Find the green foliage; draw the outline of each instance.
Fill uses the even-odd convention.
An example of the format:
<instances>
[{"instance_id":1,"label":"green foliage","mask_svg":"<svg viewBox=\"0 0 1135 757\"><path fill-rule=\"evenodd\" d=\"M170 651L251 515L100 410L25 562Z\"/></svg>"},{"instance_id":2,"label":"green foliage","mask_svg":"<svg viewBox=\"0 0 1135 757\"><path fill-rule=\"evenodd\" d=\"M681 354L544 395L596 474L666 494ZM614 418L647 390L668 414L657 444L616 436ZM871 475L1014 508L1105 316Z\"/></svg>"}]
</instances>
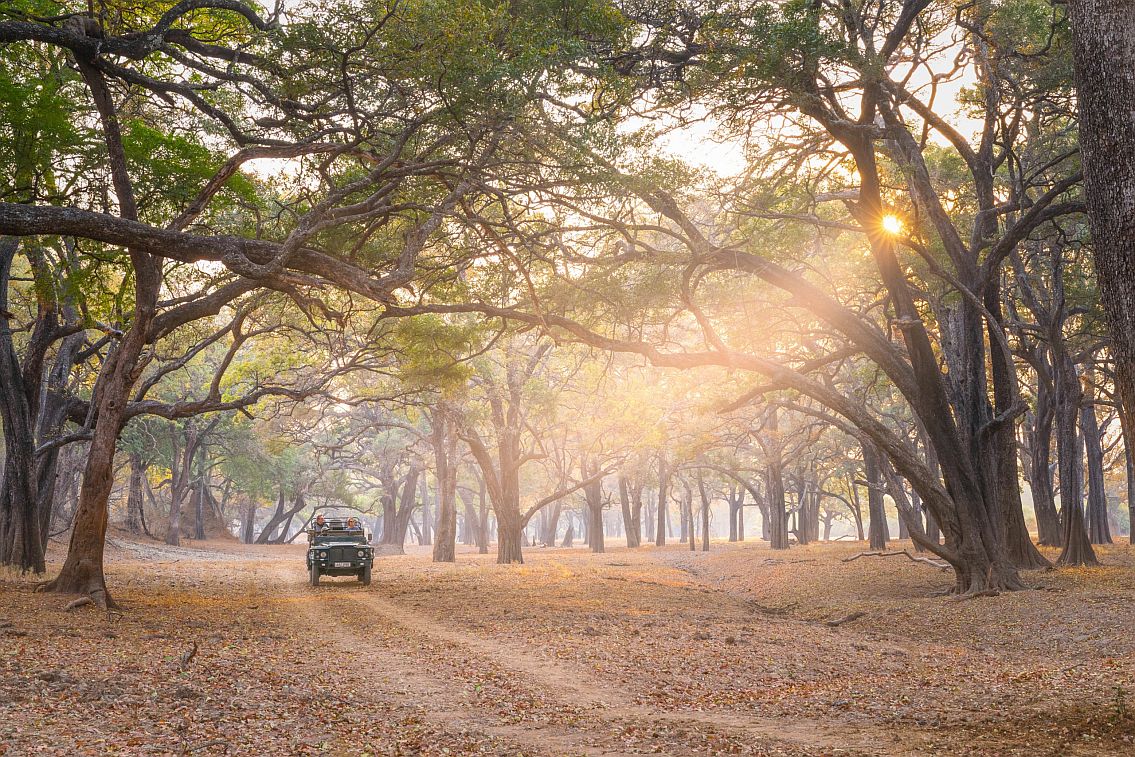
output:
<instances>
[{"instance_id":1,"label":"green foliage","mask_svg":"<svg viewBox=\"0 0 1135 757\"><path fill-rule=\"evenodd\" d=\"M416 389L436 389L444 397L452 397L461 393L473 370L468 362L460 362L483 340L483 326L473 322L450 322L438 316L423 316L400 320L394 327L391 335L398 346L399 357L397 375L407 386Z\"/></svg>"},{"instance_id":2,"label":"green foliage","mask_svg":"<svg viewBox=\"0 0 1135 757\"><path fill-rule=\"evenodd\" d=\"M189 203L201 188L217 171L224 159L203 145L184 135L167 133L139 119L132 119L124 125L123 144L131 170L131 175L140 198L149 198L147 212L163 217ZM214 210L221 211L235 199L251 204L257 201L256 190L248 176L237 172L226 184L226 191L215 202Z\"/></svg>"}]
</instances>

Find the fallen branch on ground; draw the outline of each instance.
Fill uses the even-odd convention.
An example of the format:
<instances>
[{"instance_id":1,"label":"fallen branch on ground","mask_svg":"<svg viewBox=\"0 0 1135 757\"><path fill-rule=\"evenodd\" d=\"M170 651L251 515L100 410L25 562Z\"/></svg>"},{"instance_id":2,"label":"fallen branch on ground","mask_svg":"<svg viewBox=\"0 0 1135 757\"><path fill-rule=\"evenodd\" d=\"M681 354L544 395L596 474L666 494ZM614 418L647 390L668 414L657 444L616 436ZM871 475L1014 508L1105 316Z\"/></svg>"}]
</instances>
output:
<instances>
[{"instance_id":1,"label":"fallen branch on ground","mask_svg":"<svg viewBox=\"0 0 1135 757\"><path fill-rule=\"evenodd\" d=\"M70 611L84 606L90 604L94 604L94 600L89 596L83 596L74 600L66 605L65 610Z\"/></svg>"},{"instance_id":2,"label":"fallen branch on ground","mask_svg":"<svg viewBox=\"0 0 1135 757\"><path fill-rule=\"evenodd\" d=\"M952 568L947 562L924 557L915 556L904 550L896 552L872 551L859 553L851 557L842 559L842 562L850 562L860 558L873 556L882 557L905 556L912 561L917 562L924 563L943 570L948 570Z\"/></svg>"},{"instance_id":3,"label":"fallen branch on ground","mask_svg":"<svg viewBox=\"0 0 1135 757\"><path fill-rule=\"evenodd\" d=\"M866 615L865 611L856 611L841 618L832 620L826 621L825 625L829 627L838 627L846 623L848 623L858 619Z\"/></svg>"},{"instance_id":4,"label":"fallen branch on ground","mask_svg":"<svg viewBox=\"0 0 1135 757\"><path fill-rule=\"evenodd\" d=\"M184 670L192 659L195 657L198 651L198 644L194 641L191 648L181 655L181 669Z\"/></svg>"}]
</instances>

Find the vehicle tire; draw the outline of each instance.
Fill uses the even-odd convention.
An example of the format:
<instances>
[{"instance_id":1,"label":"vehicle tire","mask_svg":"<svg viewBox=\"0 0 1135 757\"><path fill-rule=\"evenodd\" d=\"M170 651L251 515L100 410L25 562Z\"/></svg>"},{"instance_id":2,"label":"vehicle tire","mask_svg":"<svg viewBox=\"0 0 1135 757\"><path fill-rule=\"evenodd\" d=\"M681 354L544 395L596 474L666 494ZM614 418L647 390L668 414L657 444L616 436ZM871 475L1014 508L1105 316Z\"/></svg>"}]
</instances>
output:
<instances>
[{"instance_id":1,"label":"vehicle tire","mask_svg":"<svg viewBox=\"0 0 1135 757\"><path fill-rule=\"evenodd\" d=\"M363 586L367 586L371 584L371 579L372 567L369 565L363 568L360 574L360 581Z\"/></svg>"},{"instance_id":2,"label":"vehicle tire","mask_svg":"<svg viewBox=\"0 0 1135 757\"><path fill-rule=\"evenodd\" d=\"M313 562L310 569L310 585L314 587L319 587L320 575L318 563Z\"/></svg>"}]
</instances>

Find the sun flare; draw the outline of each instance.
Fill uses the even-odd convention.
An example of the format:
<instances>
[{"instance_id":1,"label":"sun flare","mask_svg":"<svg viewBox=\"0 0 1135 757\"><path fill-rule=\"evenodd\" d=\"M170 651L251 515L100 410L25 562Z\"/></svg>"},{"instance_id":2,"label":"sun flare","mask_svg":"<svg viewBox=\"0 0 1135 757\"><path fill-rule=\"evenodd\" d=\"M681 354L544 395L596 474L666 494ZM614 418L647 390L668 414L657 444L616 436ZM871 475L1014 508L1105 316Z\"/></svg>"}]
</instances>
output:
<instances>
[{"instance_id":1,"label":"sun flare","mask_svg":"<svg viewBox=\"0 0 1135 757\"><path fill-rule=\"evenodd\" d=\"M883 216L882 223L882 227L884 231L891 235L898 235L903 231L904 225L902 221L897 215L891 214L887 214Z\"/></svg>"}]
</instances>

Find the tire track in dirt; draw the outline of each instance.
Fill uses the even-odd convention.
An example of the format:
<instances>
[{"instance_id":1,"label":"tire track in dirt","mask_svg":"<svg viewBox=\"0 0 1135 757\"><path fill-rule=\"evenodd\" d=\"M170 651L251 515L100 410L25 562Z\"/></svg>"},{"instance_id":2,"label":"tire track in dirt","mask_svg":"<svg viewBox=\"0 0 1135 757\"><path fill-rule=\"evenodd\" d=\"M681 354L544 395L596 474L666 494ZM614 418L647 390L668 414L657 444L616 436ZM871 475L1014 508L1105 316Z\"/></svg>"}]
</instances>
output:
<instances>
[{"instance_id":1,"label":"tire track in dirt","mask_svg":"<svg viewBox=\"0 0 1135 757\"><path fill-rule=\"evenodd\" d=\"M783 745L803 750L807 753L829 755L917 754L917 750L905 751L896 745L881 752L878 729L869 733L852 730L845 725L834 727L828 722L805 718L781 719L763 719L740 714L666 710L636 703L634 695L609 681L597 679L588 671L548 656L541 656L528 646L496 637L478 635L429 618L377 591L350 593L351 600L366 606L387 623L399 625L421 638L431 638L462 654L472 653L486 665L506 671L514 676L520 684L538 692L545 698L558 700L564 708L585 708L589 718L606 722L606 732L628 723L648 728L664 723L673 727L706 727L777 749Z\"/></svg>"},{"instance_id":2,"label":"tire track in dirt","mask_svg":"<svg viewBox=\"0 0 1135 757\"><path fill-rule=\"evenodd\" d=\"M274 573L280 585L289 587L290 606L299 611L305 624L319 628L322 640L333 644L345 655L352 657L362 654L361 664L352 666L352 675L362 679L364 695L385 697L397 706L411 710L424 721L444 730L481 736L486 743L505 755L607 755L613 757L633 754L595 746L587 742L592 735L585 730L541 722L509 723L506 716L468 695L468 689L457 686L454 675L447 675L436 665L431 671L417 659L422 650L407 649L417 641L404 635L405 625L383 616L384 623L374 623L374 613L360 614L360 601L371 593L361 588L342 587L308 590L297 580L290 566L280 565Z\"/></svg>"}]
</instances>

